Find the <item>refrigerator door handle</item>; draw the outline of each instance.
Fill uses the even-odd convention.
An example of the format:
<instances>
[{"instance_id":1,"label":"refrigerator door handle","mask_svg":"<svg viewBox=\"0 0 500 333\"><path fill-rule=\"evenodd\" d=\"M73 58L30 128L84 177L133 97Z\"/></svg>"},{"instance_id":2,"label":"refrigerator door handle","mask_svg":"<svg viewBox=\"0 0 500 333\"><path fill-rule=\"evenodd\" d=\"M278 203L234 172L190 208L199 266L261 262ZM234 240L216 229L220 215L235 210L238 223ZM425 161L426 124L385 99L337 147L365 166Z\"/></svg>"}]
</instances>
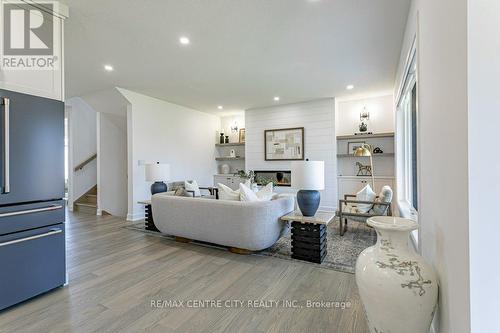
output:
<instances>
[{"instance_id":1,"label":"refrigerator door handle","mask_svg":"<svg viewBox=\"0 0 500 333\"><path fill-rule=\"evenodd\" d=\"M2 154L3 152L3 168L4 186L1 193L5 194L10 192L10 132L10 122L9 118L10 114L10 99L7 97L1 97L1 103L4 107L4 119L3 123L4 129L3 127L4 139L3 137L4 144Z\"/></svg>"},{"instance_id":2,"label":"refrigerator door handle","mask_svg":"<svg viewBox=\"0 0 500 333\"><path fill-rule=\"evenodd\" d=\"M42 234L31 236L24 238L13 240L2 243L0 243L0 247L6 246L14 244L32 240L49 236L61 233L63 232L62 229L53 229L50 231Z\"/></svg>"},{"instance_id":3,"label":"refrigerator door handle","mask_svg":"<svg viewBox=\"0 0 500 333\"><path fill-rule=\"evenodd\" d=\"M61 209L64 207L61 205L53 205L46 207L20 211L9 212L0 214L0 218L22 215L35 213L56 210Z\"/></svg>"}]
</instances>

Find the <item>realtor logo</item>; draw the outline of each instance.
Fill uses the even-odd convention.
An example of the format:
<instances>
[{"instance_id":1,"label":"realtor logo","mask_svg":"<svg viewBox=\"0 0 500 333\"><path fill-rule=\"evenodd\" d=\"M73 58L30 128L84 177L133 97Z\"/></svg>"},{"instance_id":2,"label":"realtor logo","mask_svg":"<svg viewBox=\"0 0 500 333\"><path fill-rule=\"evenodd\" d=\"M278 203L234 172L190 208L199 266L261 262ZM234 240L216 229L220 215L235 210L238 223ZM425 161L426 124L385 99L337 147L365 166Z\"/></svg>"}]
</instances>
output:
<instances>
[{"instance_id":1,"label":"realtor logo","mask_svg":"<svg viewBox=\"0 0 500 333\"><path fill-rule=\"evenodd\" d=\"M50 70L54 69L58 58L54 56L54 28L53 3L41 3L37 2L34 6L22 1L10 1L4 2L3 11L2 57L1 62L2 69L14 69L35 70L46 69Z\"/></svg>"}]
</instances>

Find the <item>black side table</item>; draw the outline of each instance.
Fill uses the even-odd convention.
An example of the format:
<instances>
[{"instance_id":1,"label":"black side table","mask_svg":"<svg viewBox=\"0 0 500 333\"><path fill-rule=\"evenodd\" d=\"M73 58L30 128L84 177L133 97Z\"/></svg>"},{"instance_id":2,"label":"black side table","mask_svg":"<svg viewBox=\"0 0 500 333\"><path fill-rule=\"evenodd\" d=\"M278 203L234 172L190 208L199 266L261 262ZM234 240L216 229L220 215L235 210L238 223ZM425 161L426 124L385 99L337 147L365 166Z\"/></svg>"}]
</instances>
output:
<instances>
[{"instance_id":1,"label":"black side table","mask_svg":"<svg viewBox=\"0 0 500 333\"><path fill-rule=\"evenodd\" d=\"M151 202L150 200L146 200L144 201L140 201L137 203L145 205L145 229L148 230L153 231L160 232L156 227L154 223L152 211L152 207Z\"/></svg>"},{"instance_id":2,"label":"black side table","mask_svg":"<svg viewBox=\"0 0 500 333\"><path fill-rule=\"evenodd\" d=\"M318 211L314 217L303 217L299 210L282 217L281 220L291 222L291 233L292 258L321 264L327 254L327 225L334 219L335 215L334 213Z\"/></svg>"}]
</instances>

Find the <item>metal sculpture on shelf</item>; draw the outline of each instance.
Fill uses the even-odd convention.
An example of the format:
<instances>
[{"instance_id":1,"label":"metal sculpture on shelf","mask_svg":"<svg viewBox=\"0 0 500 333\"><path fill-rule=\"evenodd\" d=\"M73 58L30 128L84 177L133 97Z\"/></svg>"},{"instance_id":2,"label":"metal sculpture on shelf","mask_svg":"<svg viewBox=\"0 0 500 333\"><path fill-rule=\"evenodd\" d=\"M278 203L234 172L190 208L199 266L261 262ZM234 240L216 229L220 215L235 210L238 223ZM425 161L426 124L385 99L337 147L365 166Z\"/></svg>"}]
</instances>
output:
<instances>
[{"instance_id":1,"label":"metal sculpture on shelf","mask_svg":"<svg viewBox=\"0 0 500 333\"><path fill-rule=\"evenodd\" d=\"M369 165L364 165L359 162L355 162L358 167L358 171L357 176L372 176L372 167Z\"/></svg>"}]
</instances>

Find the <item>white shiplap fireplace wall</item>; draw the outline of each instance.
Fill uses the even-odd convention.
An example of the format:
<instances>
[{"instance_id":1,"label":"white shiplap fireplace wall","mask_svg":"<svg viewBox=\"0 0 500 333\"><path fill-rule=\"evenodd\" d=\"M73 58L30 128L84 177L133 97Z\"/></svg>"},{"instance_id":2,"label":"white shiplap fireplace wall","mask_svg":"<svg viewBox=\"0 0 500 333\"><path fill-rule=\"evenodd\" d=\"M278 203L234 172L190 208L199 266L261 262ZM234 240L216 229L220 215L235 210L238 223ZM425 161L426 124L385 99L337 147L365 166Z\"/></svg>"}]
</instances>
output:
<instances>
[{"instance_id":1,"label":"white shiplap fireplace wall","mask_svg":"<svg viewBox=\"0 0 500 333\"><path fill-rule=\"evenodd\" d=\"M332 98L306 102L247 110L245 114L246 136L246 170L290 170L290 161L264 161L264 130L300 127L305 127L305 157L311 160L320 160L325 161L325 189L321 194L321 210L334 210L337 205L336 155L335 128L335 102ZM290 192L290 188L277 188L277 192Z\"/></svg>"}]
</instances>

